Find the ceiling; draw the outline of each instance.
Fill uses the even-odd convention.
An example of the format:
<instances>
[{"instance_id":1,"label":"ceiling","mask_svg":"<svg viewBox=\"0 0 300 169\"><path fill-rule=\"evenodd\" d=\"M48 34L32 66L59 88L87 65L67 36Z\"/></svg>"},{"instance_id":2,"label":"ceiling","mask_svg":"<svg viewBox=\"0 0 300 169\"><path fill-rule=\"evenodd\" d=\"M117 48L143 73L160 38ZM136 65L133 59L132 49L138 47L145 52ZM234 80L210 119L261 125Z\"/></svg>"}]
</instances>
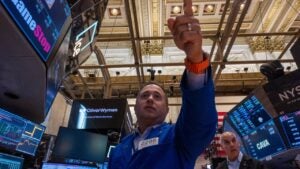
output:
<instances>
[{"instance_id":1,"label":"ceiling","mask_svg":"<svg viewBox=\"0 0 300 169\"><path fill-rule=\"evenodd\" d=\"M170 32L167 27L167 18L174 17L182 14L182 0L109 0L103 16L100 29L95 38L94 52L84 63L80 65L77 72L70 75L64 80L61 93L70 99L91 98L104 98L119 97L134 98L142 85L150 81L158 82L164 87L168 95L174 97L180 96L179 84L184 67L183 62L185 56L183 52L177 49L172 39ZM300 33L300 0L237 0L233 1L227 0L193 0L194 17L199 19L204 39L203 50L210 54L217 96L246 95L258 86L267 82L266 78L259 71L260 65L279 59L287 72L297 69L289 50Z\"/></svg>"}]
</instances>

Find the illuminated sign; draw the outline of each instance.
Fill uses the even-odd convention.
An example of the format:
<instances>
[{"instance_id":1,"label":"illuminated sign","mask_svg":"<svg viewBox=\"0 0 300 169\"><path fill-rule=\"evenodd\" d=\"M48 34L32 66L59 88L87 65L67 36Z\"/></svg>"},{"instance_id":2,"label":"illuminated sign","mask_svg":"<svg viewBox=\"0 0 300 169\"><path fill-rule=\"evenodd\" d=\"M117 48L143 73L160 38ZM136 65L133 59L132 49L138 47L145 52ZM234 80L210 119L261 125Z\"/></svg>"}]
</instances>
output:
<instances>
[{"instance_id":1,"label":"illuminated sign","mask_svg":"<svg viewBox=\"0 0 300 169\"><path fill-rule=\"evenodd\" d=\"M77 35L75 41L76 39L76 42L80 40L81 41L80 39L83 38L88 31L91 30L92 32L90 40L85 43L85 45L80 49L83 50L87 47L87 46L93 42L95 33L96 32L96 28L98 23L98 21L97 21L91 25L83 31ZM89 37L88 34L87 37Z\"/></svg>"},{"instance_id":2,"label":"illuminated sign","mask_svg":"<svg viewBox=\"0 0 300 169\"><path fill-rule=\"evenodd\" d=\"M96 22L91 25L83 31L79 33L76 37L75 42L76 40L75 45L73 51L73 55L71 56L75 57L83 50L87 47L93 42L97 26L98 22L97 20ZM91 38L83 38L85 37L89 37ZM80 46L85 45L82 47ZM90 35L91 33L91 36Z\"/></svg>"},{"instance_id":3,"label":"illuminated sign","mask_svg":"<svg viewBox=\"0 0 300 169\"><path fill-rule=\"evenodd\" d=\"M40 56L46 62L48 58L58 39L60 35L61 30L65 22L70 15L70 10L66 1L62 0L58 1L58 0L49 1L41 0L32 1L14 0L1 0L1 2L5 7L19 28L25 35Z\"/></svg>"}]
</instances>

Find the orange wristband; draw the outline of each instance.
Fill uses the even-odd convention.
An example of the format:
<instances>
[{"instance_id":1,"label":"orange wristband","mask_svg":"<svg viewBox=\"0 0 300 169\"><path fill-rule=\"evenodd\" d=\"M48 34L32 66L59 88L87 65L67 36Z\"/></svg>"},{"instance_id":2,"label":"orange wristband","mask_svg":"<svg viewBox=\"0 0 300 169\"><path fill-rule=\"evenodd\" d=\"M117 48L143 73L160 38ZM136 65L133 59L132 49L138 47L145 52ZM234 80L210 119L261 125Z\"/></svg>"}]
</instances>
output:
<instances>
[{"instance_id":1,"label":"orange wristband","mask_svg":"<svg viewBox=\"0 0 300 169\"><path fill-rule=\"evenodd\" d=\"M187 70L196 74L200 74L204 73L206 69L207 69L209 65L209 61L207 57L204 57L204 60L202 62L198 63L194 63L190 62L186 57L185 60L185 65Z\"/></svg>"}]
</instances>

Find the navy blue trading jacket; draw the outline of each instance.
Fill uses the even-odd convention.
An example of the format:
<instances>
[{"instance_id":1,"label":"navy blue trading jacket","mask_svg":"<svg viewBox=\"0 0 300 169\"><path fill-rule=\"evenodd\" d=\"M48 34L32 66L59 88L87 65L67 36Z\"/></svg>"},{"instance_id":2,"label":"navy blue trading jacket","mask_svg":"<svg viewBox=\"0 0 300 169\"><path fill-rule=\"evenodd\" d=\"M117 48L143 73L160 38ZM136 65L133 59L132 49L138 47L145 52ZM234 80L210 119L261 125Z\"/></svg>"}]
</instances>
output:
<instances>
[{"instance_id":1,"label":"navy blue trading jacket","mask_svg":"<svg viewBox=\"0 0 300 169\"><path fill-rule=\"evenodd\" d=\"M209 144L215 135L217 123L217 116L214 98L214 87L211 76L211 71L209 68L208 75L208 81L205 86L200 89L194 90L189 90L186 81L187 81L186 72L185 71L181 82L182 98L182 104L181 111L176 124L172 125L164 123L158 127L152 129L146 139L149 139L158 137L159 139L158 145L150 146L134 152L134 145L133 141L137 134L132 134L124 138L121 142L112 152L109 163L109 169L193 169L197 158L205 149Z\"/></svg>"}]
</instances>

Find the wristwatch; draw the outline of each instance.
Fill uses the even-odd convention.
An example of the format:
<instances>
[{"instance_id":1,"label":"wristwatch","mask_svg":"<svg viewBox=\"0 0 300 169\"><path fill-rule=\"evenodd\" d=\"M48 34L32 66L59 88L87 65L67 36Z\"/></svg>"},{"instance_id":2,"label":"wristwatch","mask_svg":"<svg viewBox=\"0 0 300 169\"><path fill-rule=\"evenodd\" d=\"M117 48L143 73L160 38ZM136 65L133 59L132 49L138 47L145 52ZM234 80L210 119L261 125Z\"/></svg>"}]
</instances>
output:
<instances>
[{"instance_id":1,"label":"wristwatch","mask_svg":"<svg viewBox=\"0 0 300 169\"><path fill-rule=\"evenodd\" d=\"M204 73L207 68L208 68L209 64L209 60L207 56L208 55L203 52L203 58L204 58L202 62L196 63L189 62L191 61L187 58L186 57L184 61L185 63L186 69L190 72L192 72L196 74L200 74Z\"/></svg>"}]
</instances>

